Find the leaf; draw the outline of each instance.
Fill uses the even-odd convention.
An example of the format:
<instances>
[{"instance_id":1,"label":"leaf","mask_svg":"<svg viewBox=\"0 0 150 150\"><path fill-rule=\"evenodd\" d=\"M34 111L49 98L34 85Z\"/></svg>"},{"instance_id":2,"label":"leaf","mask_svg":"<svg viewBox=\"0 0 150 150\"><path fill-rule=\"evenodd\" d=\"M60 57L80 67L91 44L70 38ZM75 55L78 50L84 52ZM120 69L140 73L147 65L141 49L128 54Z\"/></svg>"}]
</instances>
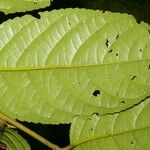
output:
<instances>
[{"instance_id":1,"label":"leaf","mask_svg":"<svg viewBox=\"0 0 150 150\"><path fill-rule=\"evenodd\" d=\"M132 16L125 14L114 13L80 9L64 9L60 10L55 10L51 12L47 12L41 13L41 19L36 19L31 16L27 15L21 18L17 18L8 21L0 25L0 111L10 116L10 117L28 121L46 123L67 123L72 121L75 116L87 118L93 114L104 115L108 113L118 112L129 108L138 103L147 99L150 95L150 40L149 25L142 23L138 24Z\"/></svg>"},{"instance_id":2,"label":"leaf","mask_svg":"<svg viewBox=\"0 0 150 150\"><path fill-rule=\"evenodd\" d=\"M31 149L29 145L26 141L26 140L21 137L17 132L11 129L7 128L6 128L0 140L0 142L4 143L5 145L6 143L7 149L8 150L29 150Z\"/></svg>"},{"instance_id":3,"label":"leaf","mask_svg":"<svg viewBox=\"0 0 150 150\"><path fill-rule=\"evenodd\" d=\"M92 149L97 150L101 149L114 150L124 149L133 150L148 150L150 146L149 138L150 132L150 117L148 117L148 114L150 114L150 98L147 99L147 100L132 108L128 110L112 114L109 114L102 116L99 117L95 115L92 116L86 120L76 117L73 122L71 129L70 137L71 139L71 143L75 143L76 147L73 149L77 150L81 149L83 150Z\"/></svg>"},{"instance_id":4,"label":"leaf","mask_svg":"<svg viewBox=\"0 0 150 150\"><path fill-rule=\"evenodd\" d=\"M0 0L0 11L2 11L6 14L10 13L21 12L28 11L36 9L43 8L50 5L50 1L52 0Z\"/></svg>"}]
</instances>

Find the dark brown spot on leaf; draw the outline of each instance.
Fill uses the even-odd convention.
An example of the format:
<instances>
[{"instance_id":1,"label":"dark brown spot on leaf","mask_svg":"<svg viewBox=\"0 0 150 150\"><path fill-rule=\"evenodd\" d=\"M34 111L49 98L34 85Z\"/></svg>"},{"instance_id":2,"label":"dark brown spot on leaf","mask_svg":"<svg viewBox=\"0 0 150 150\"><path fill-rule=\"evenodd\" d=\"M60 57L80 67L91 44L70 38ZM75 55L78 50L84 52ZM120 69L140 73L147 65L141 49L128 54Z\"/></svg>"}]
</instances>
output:
<instances>
[{"instance_id":1,"label":"dark brown spot on leaf","mask_svg":"<svg viewBox=\"0 0 150 150\"><path fill-rule=\"evenodd\" d=\"M93 96L97 97L98 96L100 95L100 90L96 90L93 92Z\"/></svg>"},{"instance_id":2,"label":"dark brown spot on leaf","mask_svg":"<svg viewBox=\"0 0 150 150\"><path fill-rule=\"evenodd\" d=\"M117 56L120 54L116 53L116 57Z\"/></svg>"},{"instance_id":3,"label":"dark brown spot on leaf","mask_svg":"<svg viewBox=\"0 0 150 150\"><path fill-rule=\"evenodd\" d=\"M125 104L125 101L121 101L122 104Z\"/></svg>"},{"instance_id":4,"label":"dark brown spot on leaf","mask_svg":"<svg viewBox=\"0 0 150 150\"><path fill-rule=\"evenodd\" d=\"M38 2L38 0L35 0L34 3L35 4L39 3Z\"/></svg>"},{"instance_id":5,"label":"dark brown spot on leaf","mask_svg":"<svg viewBox=\"0 0 150 150\"><path fill-rule=\"evenodd\" d=\"M150 34L150 30L148 29L149 34Z\"/></svg>"},{"instance_id":6,"label":"dark brown spot on leaf","mask_svg":"<svg viewBox=\"0 0 150 150\"><path fill-rule=\"evenodd\" d=\"M114 51L112 50L111 48L108 52L110 53Z\"/></svg>"},{"instance_id":7,"label":"dark brown spot on leaf","mask_svg":"<svg viewBox=\"0 0 150 150\"><path fill-rule=\"evenodd\" d=\"M107 38L105 44L108 48L109 46L109 40Z\"/></svg>"},{"instance_id":8,"label":"dark brown spot on leaf","mask_svg":"<svg viewBox=\"0 0 150 150\"><path fill-rule=\"evenodd\" d=\"M117 33L116 39L120 38L119 37L119 35Z\"/></svg>"},{"instance_id":9,"label":"dark brown spot on leaf","mask_svg":"<svg viewBox=\"0 0 150 150\"><path fill-rule=\"evenodd\" d=\"M131 141L130 144L134 144L134 141Z\"/></svg>"},{"instance_id":10,"label":"dark brown spot on leaf","mask_svg":"<svg viewBox=\"0 0 150 150\"><path fill-rule=\"evenodd\" d=\"M99 116L99 113L95 112L90 115L94 115Z\"/></svg>"},{"instance_id":11,"label":"dark brown spot on leaf","mask_svg":"<svg viewBox=\"0 0 150 150\"><path fill-rule=\"evenodd\" d=\"M132 80L134 80L137 76L134 75L131 79Z\"/></svg>"},{"instance_id":12,"label":"dark brown spot on leaf","mask_svg":"<svg viewBox=\"0 0 150 150\"><path fill-rule=\"evenodd\" d=\"M142 52L142 49L140 49L140 52Z\"/></svg>"},{"instance_id":13,"label":"dark brown spot on leaf","mask_svg":"<svg viewBox=\"0 0 150 150\"><path fill-rule=\"evenodd\" d=\"M150 65L149 63L148 69L150 69Z\"/></svg>"}]
</instances>

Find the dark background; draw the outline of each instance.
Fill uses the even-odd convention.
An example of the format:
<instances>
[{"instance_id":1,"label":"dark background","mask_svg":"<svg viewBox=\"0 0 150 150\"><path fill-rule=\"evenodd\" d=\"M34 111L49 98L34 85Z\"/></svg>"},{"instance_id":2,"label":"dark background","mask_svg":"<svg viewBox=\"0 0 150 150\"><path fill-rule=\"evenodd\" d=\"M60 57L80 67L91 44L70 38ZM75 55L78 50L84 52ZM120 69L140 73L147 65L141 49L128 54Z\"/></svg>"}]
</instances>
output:
<instances>
[{"instance_id":1,"label":"dark background","mask_svg":"<svg viewBox=\"0 0 150 150\"><path fill-rule=\"evenodd\" d=\"M12 19L16 17L16 16L20 16L20 17L26 14L30 14L35 17L39 19L40 19L40 17L37 12L46 11L44 10L50 11L54 9L67 8L73 8L77 7L80 8L97 9L110 11L115 12L126 13L134 15L138 22L144 21L150 24L150 0L53 0L52 4L48 7L43 9L36 10L29 12L22 13L18 13L6 15L4 13L0 12L0 23L1 23L11 18ZM56 144L62 147L69 145L69 136L70 124L58 125L46 125L23 122L22 123L31 129L35 131L47 139ZM28 141L32 148L32 150L49 150L49 148L48 148L42 144L31 137L27 135L20 131L18 132Z\"/></svg>"},{"instance_id":2,"label":"dark background","mask_svg":"<svg viewBox=\"0 0 150 150\"><path fill-rule=\"evenodd\" d=\"M45 11L45 10L50 11L54 9L67 8L76 8L74 7L83 8L94 9L98 9L106 11L118 12L122 13L126 13L134 15L138 22L139 21L143 21L149 23L150 23L150 0L53 0L52 4L48 7L43 9L36 10L29 12L17 13L8 15L4 15L4 13L0 12L0 23L1 23L11 18L12 19L16 17L16 16L20 16L20 17L26 14L30 14L37 18L39 18L38 12Z\"/></svg>"}]
</instances>

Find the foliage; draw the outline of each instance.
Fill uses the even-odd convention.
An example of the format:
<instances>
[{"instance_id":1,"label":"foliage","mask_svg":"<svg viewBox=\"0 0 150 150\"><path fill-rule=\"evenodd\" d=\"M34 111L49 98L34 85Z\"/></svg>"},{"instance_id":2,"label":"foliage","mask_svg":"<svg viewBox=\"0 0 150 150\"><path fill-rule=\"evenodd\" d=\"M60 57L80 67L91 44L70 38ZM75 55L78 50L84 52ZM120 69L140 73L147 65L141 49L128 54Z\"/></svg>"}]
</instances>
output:
<instances>
[{"instance_id":1,"label":"foliage","mask_svg":"<svg viewBox=\"0 0 150 150\"><path fill-rule=\"evenodd\" d=\"M146 150L150 145L148 141L150 133L150 121L148 117L150 109L150 26L144 22L138 23L134 17L126 14L97 11L85 9L61 9L40 13L40 19L36 19L30 15L26 15L20 18L15 18L0 24L0 111L4 113L13 119L18 119L24 121L47 124L71 123L71 129L70 134L71 144L69 148L78 149L113 149L115 150L124 148L133 150L136 149L142 149ZM8 144L8 149L12 150L17 149L26 150L30 149L27 143L15 132L11 129L6 129L1 137L1 142ZM1 9L6 13L36 9L30 4L34 2L27 0L23 2L30 6L22 8L21 1L16 4L16 9L14 6L7 10L8 6L13 4L4 2L0 6L7 9ZM48 1L39 1L38 8L43 7L48 4ZM9 119L5 119L0 115L1 119L9 123Z\"/></svg>"},{"instance_id":2,"label":"foliage","mask_svg":"<svg viewBox=\"0 0 150 150\"><path fill-rule=\"evenodd\" d=\"M50 0L0 0L0 11L2 11L6 13L6 14L11 13L23 11L27 11L36 9L45 7L50 5Z\"/></svg>"},{"instance_id":3,"label":"foliage","mask_svg":"<svg viewBox=\"0 0 150 150\"><path fill-rule=\"evenodd\" d=\"M146 102L143 102L137 106L131 109L120 112L115 113L113 114L109 114L99 117L95 115L86 120L76 117L73 122L71 132L71 142L73 143L77 143L78 147L74 149L79 149L84 150L91 149L93 148L98 150L101 149L114 149L112 150L124 149L135 150L133 149L139 150L143 149L144 150L148 149L150 146L149 139L150 131L149 124L150 120L147 116L147 114L150 114L150 105L149 101L144 101ZM84 142L85 138L87 141Z\"/></svg>"},{"instance_id":4,"label":"foliage","mask_svg":"<svg viewBox=\"0 0 150 150\"><path fill-rule=\"evenodd\" d=\"M1 138L1 142L5 143L7 146L7 150L30 150L30 146L29 145L17 132L11 129L7 128L5 128L5 130Z\"/></svg>"}]
</instances>

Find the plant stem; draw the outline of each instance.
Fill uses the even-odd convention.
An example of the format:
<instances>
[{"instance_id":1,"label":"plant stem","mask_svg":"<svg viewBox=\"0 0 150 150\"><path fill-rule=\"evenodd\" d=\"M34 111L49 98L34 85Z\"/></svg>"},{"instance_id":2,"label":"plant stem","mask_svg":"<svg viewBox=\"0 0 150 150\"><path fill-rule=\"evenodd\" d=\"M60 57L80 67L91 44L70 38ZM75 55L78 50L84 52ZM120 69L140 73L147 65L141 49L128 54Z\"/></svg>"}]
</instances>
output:
<instances>
[{"instance_id":1,"label":"plant stem","mask_svg":"<svg viewBox=\"0 0 150 150\"><path fill-rule=\"evenodd\" d=\"M59 150L62 149L58 146L50 142L41 136L39 135L35 132L31 130L15 120L12 119L6 115L4 113L0 112L0 119L1 119L5 122L6 122L11 125L12 125L26 133L39 141L45 145L53 150Z\"/></svg>"},{"instance_id":2,"label":"plant stem","mask_svg":"<svg viewBox=\"0 0 150 150\"><path fill-rule=\"evenodd\" d=\"M75 147L71 144L65 147L60 149L61 150L71 150Z\"/></svg>"}]
</instances>

